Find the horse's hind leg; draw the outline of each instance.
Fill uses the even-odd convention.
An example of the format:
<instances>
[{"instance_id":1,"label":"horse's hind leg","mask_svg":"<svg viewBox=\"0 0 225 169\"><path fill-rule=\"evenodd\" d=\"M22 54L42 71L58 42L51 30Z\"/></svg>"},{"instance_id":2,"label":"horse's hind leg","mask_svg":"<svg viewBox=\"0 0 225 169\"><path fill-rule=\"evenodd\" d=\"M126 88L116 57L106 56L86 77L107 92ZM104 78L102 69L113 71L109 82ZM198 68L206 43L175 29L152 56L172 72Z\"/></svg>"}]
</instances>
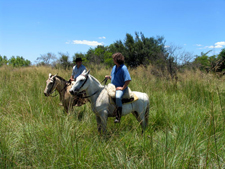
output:
<instances>
[{"instance_id":1,"label":"horse's hind leg","mask_svg":"<svg viewBox=\"0 0 225 169\"><path fill-rule=\"evenodd\" d=\"M97 127L99 134L101 134L101 118L100 117L96 115Z\"/></svg>"},{"instance_id":2,"label":"horse's hind leg","mask_svg":"<svg viewBox=\"0 0 225 169\"><path fill-rule=\"evenodd\" d=\"M132 113L135 117L139 123L140 125L141 123L142 129L142 134L143 132L147 126L146 122L147 122L145 118L145 116L144 112L140 112L140 113L136 111L132 112Z\"/></svg>"}]
</instances>

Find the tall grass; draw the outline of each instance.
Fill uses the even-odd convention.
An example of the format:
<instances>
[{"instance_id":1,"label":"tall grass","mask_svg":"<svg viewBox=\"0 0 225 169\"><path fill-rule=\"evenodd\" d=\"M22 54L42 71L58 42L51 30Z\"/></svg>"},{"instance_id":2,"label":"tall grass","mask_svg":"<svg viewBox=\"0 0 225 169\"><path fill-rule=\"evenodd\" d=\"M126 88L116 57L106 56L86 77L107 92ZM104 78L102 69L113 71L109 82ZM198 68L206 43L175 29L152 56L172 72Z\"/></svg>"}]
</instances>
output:
<instances>
[{"instance_id":1,"label":"tall grass","mask_svg":"<svg viewBox=\"0 0 225 169\"><path fill-rule=\"evenodd\" d=\"M69 115L63 114L63 108L58 105L59 101L59 97L51 98L45 97L43 93L45 86L45 82L48 77L48 73L57 74L68 80L72 71L67 71L42 67L18 68L0 67L0 109L0 168L225 168L225 133L224 129L225 115L224 111L225 95L225 89L224 78L217 79L213 74L203 74L198 71L194 72L188 71L178 75L178 82L156 77L151 74L151 67L145 68L140 67L130 71L132 79L130 86L132 90L145 92L149 95L150 101L150 105L149 126L143 136L141 133L141 128L135 118L130 114L122 118L121 124L113 124L113 118L108 118L108 132L106 136L100 136L97 132L97 126L94 113L92 111L89 103L81 107L77 107ZM110 74L110 70L97 65L97 67L89 67L91 70L91 74L101 81L106 74Z\"/></svg>"}]
</instances>

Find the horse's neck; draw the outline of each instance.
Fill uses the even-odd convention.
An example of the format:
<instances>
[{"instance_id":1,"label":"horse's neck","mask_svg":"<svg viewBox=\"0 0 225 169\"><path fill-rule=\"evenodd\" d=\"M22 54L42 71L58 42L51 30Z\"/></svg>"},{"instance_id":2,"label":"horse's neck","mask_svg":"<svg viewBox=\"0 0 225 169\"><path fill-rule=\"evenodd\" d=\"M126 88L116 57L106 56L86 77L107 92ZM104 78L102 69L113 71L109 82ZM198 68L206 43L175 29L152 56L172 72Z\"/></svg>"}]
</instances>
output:
<instances>
[{"instance_id":1,"label":"horse's neck","mask_svg":"<svg viewBox=\"0 0 225 169\"><path fill-rule=\"evenodd\" d=\"M99 90L99 92L94 95L90 97L90 101L92 102L96 101L97 97L99 96L100 90L102 90L104 88L93 76L89 75L90 81L89 87L87 88L86 93L88 96L92 95L94 93Z\"/></svg>"},{"instance_id":2,"label":"horse's neck","mask_svg":"<svg viewBox=\"0 0 225 169\"><path fill-rule=\"evenodd\" d=\"M63 95L63 89L65 88L66 82L66 81L61 80L57 78L57 82L58 84L56 88L57 92L58 91L60 95L60 101Z\"/></svg>"}]
</instances>

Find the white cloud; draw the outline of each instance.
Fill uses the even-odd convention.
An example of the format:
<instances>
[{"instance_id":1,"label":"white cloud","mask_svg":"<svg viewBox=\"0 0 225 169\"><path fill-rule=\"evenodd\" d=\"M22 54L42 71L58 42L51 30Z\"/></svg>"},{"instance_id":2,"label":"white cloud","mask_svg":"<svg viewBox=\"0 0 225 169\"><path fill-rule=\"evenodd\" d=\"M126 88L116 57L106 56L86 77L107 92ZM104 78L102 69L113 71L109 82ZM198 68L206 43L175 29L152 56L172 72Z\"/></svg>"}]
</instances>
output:
<instances>
[{"instance_id":1,"label":"white cloud","mask_svg":"<svg viewBox=\"0 0 225 169\"><path fill-rule=\"evenodd\" d=\"M102 36L104 37L99 37L99 39L106 39L106 37Z\"/></svg>"},{"instance_id":2,"label":"white cloud","mask_svg":"<svg viewBox=\"0 0 225 169\"><path fill-rule=\"evenodd\" d=\"M222 42L217 42L213 45L209 46L205 46L205 48L212 48L210 49L215 48L223 48L225 45L225 41L220 41Z\"/></svg>"},{"instance_id":3,"label":"white cloud","mask_svg":"<svg viewBox=\"0 0 225 169\"><path fill-rule=\"evenodd\" d=\"M196 46L203 46L200 44L196 44Z\"/></svg>"},{"instance_id":4,"label":"white cloud","mask_svg":"<svg viewBox=\"0 0 225 169\"><path fill-rule=\"evenodd\" d=\"M225 41L221 41L223 42L218 42L214 44L216 45L220 46L218 45L222 46L225 46Z\"/></svg>"},{"instance_id":5,"label":"white cloud","mask_svg":"<svg viewBox=\"0 0 225 169\"><path fill-rule=\"evenodd\" d=\"M171 46L164 46L164 48L169 48Z\"/></svg>"},{"instance_id":6,"label":"white cloud","mask_svg":"<svg viewBox=\"0 0 225 169\"><path fill-rule=\"evenodd\" d=\"M206 48L222 48L224 46L220 45L216 45L212 46L213 45L209 46L206 46Z\"/></svg>"},{"instance_id":7,"label":"white cloud","mask_svg":"<svg viewBox=\"0 0 225 169\"><path fill-rule=\"evenodd\" d=\"M102 45L104 44L96 41L80 40L73 40L72 43L75 44L81 44L85 45L94 46Z\"/></svg>"}]
</instances>

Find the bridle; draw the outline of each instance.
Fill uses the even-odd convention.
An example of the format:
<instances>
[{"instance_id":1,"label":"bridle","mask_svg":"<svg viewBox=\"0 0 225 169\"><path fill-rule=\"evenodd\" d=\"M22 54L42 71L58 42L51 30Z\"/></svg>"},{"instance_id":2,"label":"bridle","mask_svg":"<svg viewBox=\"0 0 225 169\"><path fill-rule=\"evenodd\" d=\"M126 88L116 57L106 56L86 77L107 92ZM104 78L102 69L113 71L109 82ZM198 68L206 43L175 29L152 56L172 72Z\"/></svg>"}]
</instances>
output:
<instances>
[{"instance_id":1,"label":"bridle","mask_svg":"<svg viewBox=\"0 0 225 169\"><path fill-rule=\"evenodd\" d=\"M87 81L89 76L88 75L86 76L82 74L80 74L86 78L82 85L81 86L78 91L84 86Z\"/></svg>"},{"instance_id":2,"label":"bridle","mask_svg":"<svg viewBox=\"0 0 225 169\"><path fill-rule=\"evenodd\" d=\"M56 91L56 87L55 90L51 91L49 95L51 97L55 97L59 94L57 94L53 96L51 94L55 92ZM51 89L52 90L55 85L55 78L53 78L53 83ZM49 79L50 81L50 78Z\"/></svg>"},{"instance_id":3,"label":"bridle","mask_svg":"<svg viewBox=\"0 0 225 169\"><path fill-rule=\"evenodd\" d=\"M57 93L53 96L50 94L52 94L56 91L56 87L49 95L50 97L54 97L58 96L59 93ZM52 89L55 85L56 79L55 81L55 76L53 79L53 82L51 90L52 90ZM61 92L67 88L67 84L65 84L64 88L59 92Z\"/></svg>"}]
</instances>

